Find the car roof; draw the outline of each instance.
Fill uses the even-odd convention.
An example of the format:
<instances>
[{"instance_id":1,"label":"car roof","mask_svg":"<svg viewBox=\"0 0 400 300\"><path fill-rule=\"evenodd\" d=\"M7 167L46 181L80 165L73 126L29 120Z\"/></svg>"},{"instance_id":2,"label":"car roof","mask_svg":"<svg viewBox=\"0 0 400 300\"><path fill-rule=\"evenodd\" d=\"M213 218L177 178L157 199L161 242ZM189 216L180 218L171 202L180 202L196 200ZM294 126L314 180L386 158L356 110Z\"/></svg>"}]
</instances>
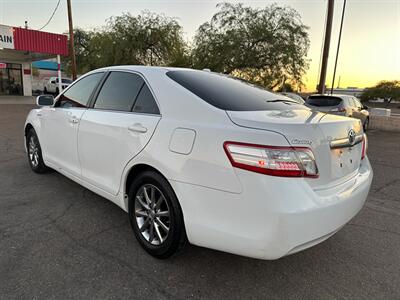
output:
<instances>
[{"instance_id":1,"label":"car roof","mask_svg":"<svg viewBox=\"0 0 400 300\"><path fill-rule=\"evenodd\" d=\"M170 67L154 66L134 65L118 65L116 66L112 66L101 68L92 71L90 72L101 71L124 70L136 71L142 73L147 73L149 72L154 73L159 72L164 73L168 71L175 70L184 70L201 71L199 70L198 70L187 68Z\"/></svg>"},{"instance_id":2,"label":"car roof","mask_svg":"<svg viewBox=\"0 0 400 300\"><path fill-rule=\"evenodd\" d=\"M96 69L89 72L84 75L86 75L90 73L92 73L100 71L117 71L117 70L121 71L125 70L126 71L132 71L140 73L146 77L149 75L152 75L159 76L163 75L169 71L180 71L203 72L207 72L216 73L208 70L195 69L189 68L176 67L162 66L155 66L133 65L119 65L117 66L112 66Z\"/></svg>"}]
</instances>

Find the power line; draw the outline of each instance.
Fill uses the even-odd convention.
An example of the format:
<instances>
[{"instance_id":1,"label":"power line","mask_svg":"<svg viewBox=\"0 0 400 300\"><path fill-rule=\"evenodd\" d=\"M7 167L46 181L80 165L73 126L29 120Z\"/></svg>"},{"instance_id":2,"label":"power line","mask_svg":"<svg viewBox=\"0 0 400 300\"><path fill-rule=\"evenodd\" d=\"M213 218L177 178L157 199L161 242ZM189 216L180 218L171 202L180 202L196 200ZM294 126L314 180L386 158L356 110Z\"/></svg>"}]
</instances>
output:
<instances>
[{"instance_id":1,"label":"power line","mask_svg":"<svg viewBox=\"0 0 400 300\"><path fill-rule=\"evenodd\" d=\"M60 2L60 0L58 0L57 4L52 14L49 19L45 24L46 25L42 26L39 30L38 28L39 31L46 27L51 21L55 14L59 6Z\"/></svg>"}]
</instances>

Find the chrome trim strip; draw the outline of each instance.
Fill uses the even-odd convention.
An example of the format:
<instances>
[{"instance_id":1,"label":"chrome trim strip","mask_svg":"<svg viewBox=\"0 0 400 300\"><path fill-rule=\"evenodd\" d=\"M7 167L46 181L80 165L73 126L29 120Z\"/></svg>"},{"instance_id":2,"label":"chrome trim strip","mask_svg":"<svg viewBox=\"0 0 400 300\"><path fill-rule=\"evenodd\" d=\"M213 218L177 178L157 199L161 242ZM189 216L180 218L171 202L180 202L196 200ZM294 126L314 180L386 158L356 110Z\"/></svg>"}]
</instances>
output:
<instances>
[{"instance_id":1,"label":"chrome trim strip","mask_svg":"<svg viewBox=\"0 0 400 300\"><path fill-rule=\"evenodd\" d=\"M356 136L355 139L354 143L350 143L350 142L349 138L345 138L333 140L330 143L330 147L331 149L335 149L342 148L351 147L360 143L363 141L363 134Z\"/></svg>"}]
</instances>

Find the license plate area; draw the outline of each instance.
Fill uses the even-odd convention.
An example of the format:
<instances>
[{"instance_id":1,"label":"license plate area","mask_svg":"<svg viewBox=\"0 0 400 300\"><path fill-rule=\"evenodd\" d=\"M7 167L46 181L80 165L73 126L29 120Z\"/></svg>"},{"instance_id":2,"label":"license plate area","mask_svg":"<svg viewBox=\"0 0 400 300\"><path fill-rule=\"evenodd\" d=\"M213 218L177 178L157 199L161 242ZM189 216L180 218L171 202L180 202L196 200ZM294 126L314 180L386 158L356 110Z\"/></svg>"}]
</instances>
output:
<instances>
[{"instance_id":1,"label":"license plate area","mask_svg":"<svg viewBox=\"0 0 400 300\"><path fill-rule=\"evenodd\" d=\"M356 146L336 149L332 149L331 151L332 163L331 161L332 171L332 176L335 178L339 178L347 175L357 170L360 165L361 157L360 152L360 148L359 150L360 145L354 145Z\"/></svg>"}]
</instances>

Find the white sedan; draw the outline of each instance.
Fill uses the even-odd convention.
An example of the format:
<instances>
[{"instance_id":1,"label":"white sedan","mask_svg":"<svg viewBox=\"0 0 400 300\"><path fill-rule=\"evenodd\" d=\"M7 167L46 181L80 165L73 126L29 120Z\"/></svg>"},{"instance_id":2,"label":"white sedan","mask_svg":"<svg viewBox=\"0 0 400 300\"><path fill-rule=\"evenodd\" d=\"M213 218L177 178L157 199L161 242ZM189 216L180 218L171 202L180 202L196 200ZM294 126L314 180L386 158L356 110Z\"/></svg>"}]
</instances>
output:
<instances>
[{"instance_id":1,"label":"white sedan","mask_svg":"<svg viewBox=\"0 0 400 300\"><path fill-rule=\"evenodd\" d=\"M52 77L45 83L43 91L44 94L48 94L50 93L58 95L59 93L59 78L57 77ZM72 82L73 81L67 78L62 78L61 83L61 85L62 89L66 89Z\"/></svg>"},{"instance_id":2,"label":"white sedan","mask_svg":"<svg viewBox=\"0 0 400 300\"><path fill-rule=\"evenodd\" d=\"M312 111L292 100L230 77L210 72L186 69L138 66L121 66L95 70L81 77L55 99L48 95L39 96L37 101L40 108L31 110L25 123L25 139L29 162L33 172L42 173L51 168L113 202L127 212L136 238L143 248L155 257L166 258L183 248L186 242L232 253L262 259L276 259L302 250L317 244L333 235L359 212L367 198L373 175L367 155L367 142L360 120Z\"/></svg>"}]
</instances>

